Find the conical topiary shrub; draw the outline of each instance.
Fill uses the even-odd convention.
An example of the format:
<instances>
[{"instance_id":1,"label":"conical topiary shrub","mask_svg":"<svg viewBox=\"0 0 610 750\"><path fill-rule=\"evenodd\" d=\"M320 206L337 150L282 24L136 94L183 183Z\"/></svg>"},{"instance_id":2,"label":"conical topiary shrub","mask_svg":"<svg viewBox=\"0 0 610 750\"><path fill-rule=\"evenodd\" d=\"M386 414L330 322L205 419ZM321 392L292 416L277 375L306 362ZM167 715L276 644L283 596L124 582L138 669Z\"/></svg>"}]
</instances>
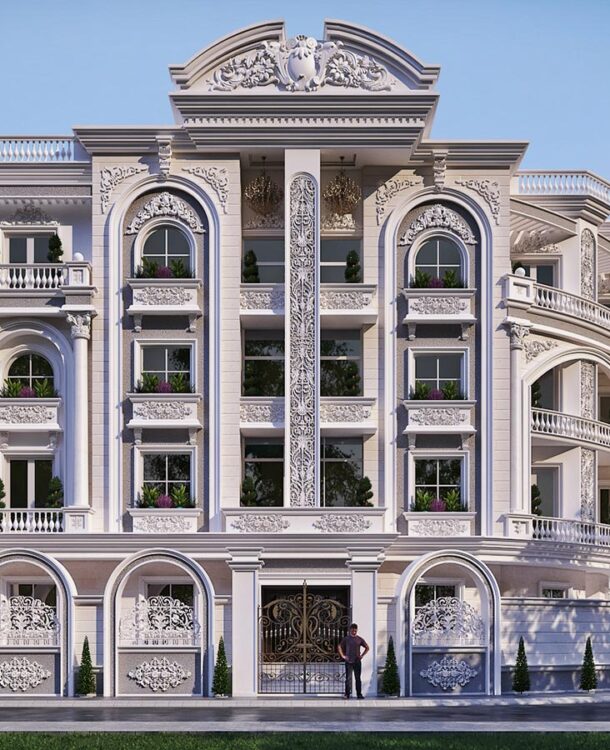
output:
<instances>
[{"instance_id":1,"label":"conical topiary shrub","mask_svg":"<svg viewBox=\"0 0 610 750\"><path fill-rule=\"evenodd\" d=\"M85 636L82 652L81 661L76 690L79 695L83 696L96 694L95 676L93 670L89 645L88 638L89 637Z\"/></svg>"},{"instance_id":2,"label":"conical topiary shrub","mask_svg":"<svg viewBox=\"0 0 610 750\"><path fill-rule=\"evenodd\" d=\"M60 263L63 255L62 243L61 240L57 234L53 234L49 239L48 244L48 251L47 258L50 263Z\"/></svg>"},{"instance_id":3,"label":"conical topiary shrub","mask_svg":"<svg viewBox=\"0 0 610 750\"><path fill-rule=\"evenodd\" d=\"M390 636L388 644L385 667L383 673L381 689L383 694L397 697L400 693L400 683L398 669L392 635Z\"/></svg>"},{"instance_id":4,"label":"conical topiary shrub","mask_svg":"<svg viewBox=\"0 0 610 750\"><path fill-rule=\"evenodd\" d=\"M226 656L223 637L221 636L219 643L216 662L213 676L212 691L215 696L229 696L231 693L231 681Z\"/></svg>"},{"instance_id":5,"label":"conical topiary shrub","mask_svg":"<svg viewBox=\"0 0 610 750\"><path fill-rule=\"evenodd\" d=\"M523 637L520 637L516 661L515 668L513 675L512 688L514 692L522 693L530 690L530 680L528 666Z\"/></svg>"},{"instance_id":6,"label":"conical topiary shrub","mask_svg":"<svg viewBox=\"0 0 610 750\"><path fill-rule=\"evenodd\" d=\"M240 503L242 507L253 507L259 505L259 500L258 493L255 481L252 477L247 476L242 480Z\"/></svg>"},{"instance_id":7,"label":"conical topiary shrub","mask_svg":"<svg viewBox=\"0 0 610 750\"><path fill-rule=\"evenodd\" d=\"M245 255L243 261L242 279L243 283L260 283L259 272L258 268L257 257L253 250L249 250Z\"/></svg>"},{"instance_id":8,"label":"conical topiary shrub","mask_svg":"<svg viewBox=\"0 0 610 750\"><path fill-rule=\"evenodd\" d=\"M359 255L354 249L348 252L346 259L346 266L344 276L347 283L361 283L361 268Z\"/></svg>"},{"instance_id":9,"label":"conical topiary shrub","mask_svg":"<svg viewBox=\"0 0 610 750\"><path fill-rule=\"evenodd\" d=\"M586 643L580 679L580 689L589 691L597 689L597 679L591 641L591 637L588 637Z\"/></svg>"},{"instance_id":10,"label":"conical topiary shrub","mask_svg":"<svg viewBox=\"0 0 610 750\"><path fill-rule=\"evenodd\" d=\"M542 516L541 507L542 500L541 493L539 487L535 484L531 484L531 515Z\"/></svg>"}]
</instances>

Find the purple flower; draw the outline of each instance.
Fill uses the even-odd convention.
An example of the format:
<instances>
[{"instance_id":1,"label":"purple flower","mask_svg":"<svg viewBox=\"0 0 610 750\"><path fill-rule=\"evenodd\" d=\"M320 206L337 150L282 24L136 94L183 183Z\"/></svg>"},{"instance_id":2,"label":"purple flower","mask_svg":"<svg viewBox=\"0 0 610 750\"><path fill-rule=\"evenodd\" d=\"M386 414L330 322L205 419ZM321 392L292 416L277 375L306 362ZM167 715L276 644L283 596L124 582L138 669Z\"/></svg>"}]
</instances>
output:
<instances>
[{"instance_id":1,"label":"purple flower","mask_svg":"<svg viewBox=\"0 0 610 750\"><path fill-rule=\"evenodd\" d=\"M36 394L34 390L31 387L25 386L21 388L20 393L20 397L23 398L34 398Z\"/></svg>"},{"instance_id":2,"label":"purple flower","mask_svg":"<svg viewBox=\"0 0 610 750\"><path fill-rule=\"evenodd\" d=\"M157 277L160 278L171 278L173 275L170 267L166 266L158 268L157 273Z\"/></svg>"},{"instance_id":3,"label":"purple flower","mask_svg":"<svg viewBox=\"0 0 610 750\"><path fill-rule=\"evenodd\" d=\"M445 512L446 508L446 503L441 498L436 498L430 502L430 512Z\"/></svg>"},{"instance_id":4,"label":"purple flower","mask_svg":"<svg viewBox=\"0 0 610 750\"><path fill-rule=\"evenodd\" d=\"M172 387L170 383L166 381L161 381L156 387L156 392L159 393L172 393Z\"/></svg>"},{"instance_id":5,"label":"purple flower","mask_svg":"<svg viewBox=\"0 0 610 750\"><path fill-rule=\"evenodd\" d=\"M442 391L438 389L432 389L429 394L428 397L429 400L442 400L444 399L444 395Z\"/></svg>"},{"instance_id":6,"label":"purple flower","mask_svg":"<svg viewBox=\"0 0 610 750\"><path fill-rule=\"evenodd\" d=\"M173 508L173 502L172 498L168 495L160 495L157 499L156 504L157 508L167 509L169 508Z\"/></svg>"},{"instance_id":7,"label":"purple flower","mask_svg":"<svg viewBox=\"0 0 610 750\"><path fill-rule=\"evenodd\" d=\"M438 277L432 277L430 281L430 288L443 288L444 284L442 279Z\"/></svg>"}]
</instances>

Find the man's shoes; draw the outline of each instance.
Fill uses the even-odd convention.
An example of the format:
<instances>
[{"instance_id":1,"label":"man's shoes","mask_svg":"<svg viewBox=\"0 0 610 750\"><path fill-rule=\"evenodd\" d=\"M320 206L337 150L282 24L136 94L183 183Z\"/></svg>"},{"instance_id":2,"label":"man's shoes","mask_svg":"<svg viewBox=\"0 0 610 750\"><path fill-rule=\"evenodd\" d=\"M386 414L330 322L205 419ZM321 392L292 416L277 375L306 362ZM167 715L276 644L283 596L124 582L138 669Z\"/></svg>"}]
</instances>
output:
<instances>
[{"instance_id":1,"label":"man's shoes","mask_svg":"<svg viewBox=\"0 0 610 750\"><path fill-rule=\"evenodd\" d=\"M363 695L359 695L358 694L357 699L364 699L364 696Z\"/></svg>"},{"instance_id":2,"label":"man's shoes","mask_svg":"<svg viewBox=\"0 0 610 750\"><path fill-rule=\"evenodd\" d=\"M349 699L350 697L350 695L346 694L344 694L343 697L345 699Z\"/></svg>"}]
</instances>

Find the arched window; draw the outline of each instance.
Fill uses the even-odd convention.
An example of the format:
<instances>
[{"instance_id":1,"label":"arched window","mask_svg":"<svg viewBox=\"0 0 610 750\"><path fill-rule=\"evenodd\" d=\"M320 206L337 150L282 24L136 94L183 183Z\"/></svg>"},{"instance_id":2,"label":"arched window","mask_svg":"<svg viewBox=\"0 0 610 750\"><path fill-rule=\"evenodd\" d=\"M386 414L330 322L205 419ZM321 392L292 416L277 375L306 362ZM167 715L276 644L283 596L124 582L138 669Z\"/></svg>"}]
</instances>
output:
<instances>
[{"instance_id":1,"label":"arched window","mask_svg":"<svg viewBox=\"0 0 610 750\"><path fill-rule=\"evenodd\" d=\"M164 276L158 272L163 269L169 269L167 276L178 278L191 275L192 266L191 259L191 248L187 237L179 228L171 226L162 226L153 230L146 239L142 251L142 266L145 276Z\"/></svg>"},{"instance_id":2,"label":"arched window","mask_svg":"<svg viewBox=\"0 0 610 750\"><path fill-rule=\"evenodd\" d=\"M457 243L446 237L433 237L423 242L417 253L415 260L415 281L421 280L420 286L429 286L460 287L464 285L464 272L462 260L462 254ZM429 282L424 285L424 281Z\"/></svg>"},{"instance_id":3,"label":"arched window","mask_svg":"<svg viewBox=\"0 0 610 750\"><path fill-rule=\"evenodd\" d=\"M36 353L27 353L16 358L9 368L7 380L10 382L19 383L22 387L31 389L37 393L44 390L43 396L47 394L51 396L54 394L54 379L53 370L50 364L46 358Z\"/></svg>"}]
</instances>

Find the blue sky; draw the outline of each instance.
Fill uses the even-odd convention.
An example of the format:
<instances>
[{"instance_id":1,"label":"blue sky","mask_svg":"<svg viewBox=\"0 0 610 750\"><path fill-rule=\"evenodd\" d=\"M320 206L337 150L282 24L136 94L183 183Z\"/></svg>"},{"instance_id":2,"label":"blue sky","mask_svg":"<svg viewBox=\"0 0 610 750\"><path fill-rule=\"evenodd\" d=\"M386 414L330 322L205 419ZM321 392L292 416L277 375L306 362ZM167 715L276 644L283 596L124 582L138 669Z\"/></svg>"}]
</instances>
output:
<instances>
[{"instance_id":1,"label":"blue sky","mask_svg":"<svg viewBox=\"0 0 610 750\"><path fill-rule=\"evenodd\" d=\"M64 134L77 124L170 124L172 120L167 95L171 88L167 65L182 62L217 38L247 24L273 18L285 18L289 35L300 33L320 37L325 16L361 23L393 38L425 62L441 64L440 101L432 136L439 138L523 139L531 142L522 167L546 169L589 169L610 180L610 58L608 54L610 0L317 0L171 0L0 0L0 21L3 29L0 47L0 134Z\"/></svg>"}]
</instances>

